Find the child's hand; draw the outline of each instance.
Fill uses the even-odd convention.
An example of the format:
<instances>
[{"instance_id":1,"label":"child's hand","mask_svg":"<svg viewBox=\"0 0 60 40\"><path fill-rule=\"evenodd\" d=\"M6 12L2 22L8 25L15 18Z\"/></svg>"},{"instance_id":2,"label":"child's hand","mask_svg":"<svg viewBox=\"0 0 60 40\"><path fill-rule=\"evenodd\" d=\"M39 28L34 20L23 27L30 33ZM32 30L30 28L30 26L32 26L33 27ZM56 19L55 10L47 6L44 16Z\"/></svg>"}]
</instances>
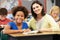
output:
<instances>
[{"instance_id":1,"label":"child's hand","mask_svg":"<svg viewBox=\"0 0 60 40\"><path fill-rule=\"evenodd\" d=\"M20 32L18 33L23 33L25 31L21 30L17 30Z\"/></svg>"},{"instance_id":2,"label":"child's hand","mask_svg":"<svg viewBox=\"0 0 60 40\"><path fill-rule=\"evenodd\" d=\"M24 32L28 32L32 30L29 29L25 29Z\"/></svg>"}]
</instances>

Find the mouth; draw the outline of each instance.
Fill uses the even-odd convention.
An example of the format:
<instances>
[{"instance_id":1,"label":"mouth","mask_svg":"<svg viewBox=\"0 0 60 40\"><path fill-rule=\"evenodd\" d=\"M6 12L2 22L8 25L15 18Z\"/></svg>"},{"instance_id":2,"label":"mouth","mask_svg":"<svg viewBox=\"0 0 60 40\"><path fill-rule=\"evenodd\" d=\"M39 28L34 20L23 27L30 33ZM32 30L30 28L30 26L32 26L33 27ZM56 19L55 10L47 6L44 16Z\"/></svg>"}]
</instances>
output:
<instances>
[{"instance_id":1,"label":"mouth","mask_svg":"<svg viewBox=\"0 0 60 40\"><path fill-rule=\"evenodd\" d=\"M22 19L17 19L18 22L22 21Z\"/></svg>"},{"instance_id":2,"label":"mouth","mask_svg":"<svg viewBox=\"0 0 60 40\"><path fill-rule=\"evenodd\" d=\"M23 19L17 19L17 21L21 21Z\"/></svg>"},{"instance_id":3,"label":"mouth","mask_svg":"<svg viewBox=\"0 0 60 40\"><path fill-rule=\"evenodd\" d=\"M38 10L35 10L35 12L38 12Z\"/></svg>"}]
</instances>

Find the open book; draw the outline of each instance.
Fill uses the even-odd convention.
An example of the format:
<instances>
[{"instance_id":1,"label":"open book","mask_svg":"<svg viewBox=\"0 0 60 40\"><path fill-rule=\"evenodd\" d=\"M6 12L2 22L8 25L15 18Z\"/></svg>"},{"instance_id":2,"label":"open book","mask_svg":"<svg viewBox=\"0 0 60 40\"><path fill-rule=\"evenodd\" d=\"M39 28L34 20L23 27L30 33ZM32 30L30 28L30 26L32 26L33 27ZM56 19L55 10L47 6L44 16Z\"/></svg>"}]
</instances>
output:
<instances>
[{"instance_id":1,"label":"open book","mask_svg":"<svg viewBox=\"0 0 60 40\"><path fill-rule=\"evenodd\" d=\"M42 33L40 32L36 30L36 31L25 32L22 34L31 34Z\"/></svg>"}]
</instances>

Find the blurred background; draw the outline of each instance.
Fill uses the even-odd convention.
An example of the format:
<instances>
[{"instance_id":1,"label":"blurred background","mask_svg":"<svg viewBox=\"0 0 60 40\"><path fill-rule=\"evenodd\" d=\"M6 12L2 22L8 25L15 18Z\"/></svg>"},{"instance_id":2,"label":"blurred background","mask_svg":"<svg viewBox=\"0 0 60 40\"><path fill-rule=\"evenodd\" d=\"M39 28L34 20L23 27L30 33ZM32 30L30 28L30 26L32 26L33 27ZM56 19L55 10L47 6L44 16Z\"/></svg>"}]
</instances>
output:
<instances>
[{"instance_id":1,"label":"blurred background","mask_svg":"<svg viewBox=\"0 0 60 40\"><path fill-rule=\"evenodd\" d=\"M0 7L4 7L8 9L6 10L11 10L12 7L17 6L23 5L24 6L30 11L31 3L36 0L0 0ZM51 7L55 5L58 5L60 8L60 0L37 0L40 1L43 5L44 3L44 8L47 13L48 13Z\"/></svg>"},{"instance_id":2,"label":"blurred background","mask_svg":"<svg viewBox=\"0 0 60 40\"><path fill-rule=\"evenodd\" d=\"M26 21L29 21L31 17L31 11L29 10L31 10L30 6L31 8L31 3L36 0L0 0L0 8L5 7L8 11L8 13L11 13L11 9L16 6L24 6L28 9L29 13L28 20ZM37 0L40 1L44 6L44 8L45 12L49 14L49 12L52 7L52 6L56 5L60 7L60 0Z\"/></svg>"}]
</instances>

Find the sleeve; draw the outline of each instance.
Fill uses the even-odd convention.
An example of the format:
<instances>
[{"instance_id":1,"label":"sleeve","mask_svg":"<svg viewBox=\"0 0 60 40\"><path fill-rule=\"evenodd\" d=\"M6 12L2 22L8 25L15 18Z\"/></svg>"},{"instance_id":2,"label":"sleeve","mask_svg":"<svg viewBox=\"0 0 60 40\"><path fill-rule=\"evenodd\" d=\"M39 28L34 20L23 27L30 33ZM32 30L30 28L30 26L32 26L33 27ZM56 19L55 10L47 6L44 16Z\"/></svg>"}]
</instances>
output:
<instances>
[{"instance_id":1,"label":"sleeve","mask_svg":"<svg viewBox=\"0 0 60 40\"><path fill-rule=\"evenodd\" d=\"M31 21L29 21L29 30L30 28L33 32L33 28L31 26Z\"/></svg>"},{"instance_id":2,"label":"sleeve","mask_svg":"<svg viewBox=\"0 0 60 40\"><path fill-rule=\"evenodd\" d=\"M30 20L28 25L29 27L30 29L31 27L31 26L34 20L33 19L32 17L31 20Z\"/></svg>"},{"instance_id":3,"label":"sleeve","mask_svg":"<svg viewBox=\"0 0 60 40\"><path fill-rule=\"evenodd\" d=\"M25 21L23 24L23 28L22 26L23 29L28 29L28 25Z\"/></svg>"},{"instance_id":4,"label":"sleeve","mask_svg":"<svg viewBox=\"0 0 60 40\"><path fill-rule=\"evenodd\" d=\"M12 24L10 21L8 24L11 28Z\"/></svg>"},{"instance_id":5,"label":"sleeve","mask_svg":"<svg viewBox=\"0 0 60 40\"><path fill-rule=\"evenodd\" d=\"M55 21L50 15L48 21L51 26L53 32L54 31L59 31L59 25L58 25L56 21L55 23Z\"/></svg>"},{"instance_id":6,"label":"sleeve","mask_svg":"<svg viewBox=\"0 0 60 40\"><path fill-rule=\"evenodd\" d=\"M31 25L31 20L30 20L28 25L30 29Z\"/></svg>"},{"instance_id":7,"label":"sleeve","mask_svg":"<svg viewBox=\"0 0 60 40\"><path fill-rule=\"evenodd\" d=\"M28 29L28 24L26 22L26 29Z\"/></svg>"},{"instance_id":8,"label":"sleeve","mask_svg":"<svg viewBox=\"0 0 60 40\"><path fill-rule=\"evenodd\" d=\"M10 27L11 28L14 26L16 26L14 22L9 22L8 24Z\"/></svg>"}]
</instances>

